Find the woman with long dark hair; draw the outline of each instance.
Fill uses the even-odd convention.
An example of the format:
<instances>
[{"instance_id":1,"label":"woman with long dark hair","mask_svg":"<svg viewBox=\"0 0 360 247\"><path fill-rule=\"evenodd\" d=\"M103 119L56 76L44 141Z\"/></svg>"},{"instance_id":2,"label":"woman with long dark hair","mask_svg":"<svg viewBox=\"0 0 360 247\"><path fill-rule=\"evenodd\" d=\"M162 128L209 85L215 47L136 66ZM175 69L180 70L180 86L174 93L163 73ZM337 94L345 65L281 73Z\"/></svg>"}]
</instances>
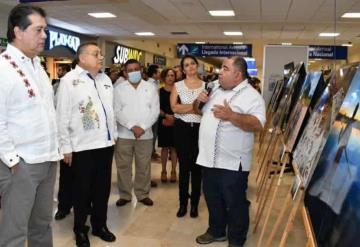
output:
<instances>
[{"instance_id":1,"label":"woman with long dark hair","mask_svg":"<svg viewBox=\"0 0 360 247\"><path fill-rule=\"evenodd\" d=\"M181 60L181 68L185 75L185 79L176 83L172 90L170 99L171 107L175 115L175 147L178 155L179 163L179 196L180 206L176 217L181 217L186 216L188 200L190 197L191 205L190 216L194 218L198 216L198 205L200 197L201 187L201 168L196 164L196 160L198 153L198 133L201 116L195 113L192 106L193 102L204 89L205 87L205 82L199 79L198 72L198 62L194 56L186 55ZM189 195L189 187L190 177L191 179L191 195Z\"/></svg>"}]
</instances>

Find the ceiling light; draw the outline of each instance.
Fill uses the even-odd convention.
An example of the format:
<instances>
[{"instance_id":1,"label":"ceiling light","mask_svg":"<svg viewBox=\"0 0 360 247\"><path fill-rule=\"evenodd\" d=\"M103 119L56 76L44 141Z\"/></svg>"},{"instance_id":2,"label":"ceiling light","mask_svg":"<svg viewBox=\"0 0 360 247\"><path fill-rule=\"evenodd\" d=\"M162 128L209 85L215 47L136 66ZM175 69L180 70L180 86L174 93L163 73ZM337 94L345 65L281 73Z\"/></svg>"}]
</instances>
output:
<instances>
[{"instance_id":1,"label":"ceiling light","mask_svg":"<svg viewBox=\"0 0 360 247\"><path fill-rule=\"evenodd\" d=\"M112 18L117 17L113 14L108 12L102 12L100 13L88 13L88 15L89 15L96 18Z\"/></svg>"},{"instance_id":2,"label":"ceiling light","mask_svg":"<svg viewBox=\"0 0 360 247\"><path fill-rule=\"evenodd\" d=\"M233 36L240 36L244 34L240 31L224 31L224 35Z\"/></svg>"},{"instance_id":3,"label":"ceiling light","mask_svg":"<svg viewBox=\"0 0 360 247\"><path fill-rule=\"evenodd\" d=\"M360 13L358 12L354 12L352 13L345 13L340 17L345 18L360 18Z\"/></svg>"},{"instance_id":4,"label":"ceiling light","mask_svg":"<svg viewBox=\"0 0 360 247\"><path fill-rule=\"evenodd\" d=\"M195 42L195 44L205 44L205 42L203 41L199 41Z\"/></svg>"},{"instance_id":5,"label":"ceiling light","mask_svg":"<svg viewBox=\"0 0 360 247\"><path fill-rule=\"evenodd\" d=\"M351 47L354 45L350 42L342 44L342 46Z\"/></svg>"},{"instance_id":6,"label":"ceiling light","mask_svg":"<svg viewBox=\"0 0 360 247\"><path fill-rule=\"evenodd\" d=\"M288 42L282 42L284 43L280 43L284 46L291 46L293 44Z\"/></svg>"},{"instance_id":7,"label":"ceiling light","mask_svg":"<svg viewBox=\"0 0 360 247\"><path fill-rule=\"evenodd\" d=\"M235 14L233 10L212 10L208 12L211 14L209 15L214 16L235 16Z\"/></svg>"},{"instance_id":8,"label":"ceiling light","mask_svg":"<svg viewBox=\"0 0 360 247\"><path fill-rule=\"evenodd\" d=\"M320 33L319 36L324 37L335 37L340 35L340 33Z\"/></svg>"},{"instance_id":9,"label":"ceiling light","mask_svg":"<svg viewBox=\"0 0 360 247\"><path fill-rule=\"evenodd\" d=\"M151 32L136 32L135 35L142 36L154 36L155 34Z\"/></svg>"},{"instance_id":10,"label":"ceiling light","mask_svg":"<svg viewBox=\"0 0 360 247\"><path fill-rule=\"evenodd\" d=\"M242 42L233 42L234 45L242 45L244 43Z\"/></svg>"}]
</instances>

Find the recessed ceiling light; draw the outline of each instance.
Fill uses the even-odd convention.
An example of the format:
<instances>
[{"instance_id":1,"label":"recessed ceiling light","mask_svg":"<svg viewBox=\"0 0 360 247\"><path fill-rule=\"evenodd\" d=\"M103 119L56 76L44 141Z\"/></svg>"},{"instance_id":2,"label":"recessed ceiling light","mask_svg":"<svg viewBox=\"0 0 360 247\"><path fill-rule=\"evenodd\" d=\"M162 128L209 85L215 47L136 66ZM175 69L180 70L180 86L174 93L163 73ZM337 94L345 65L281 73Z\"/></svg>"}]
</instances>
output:
<instances>
[{"instance_id":1,"label":"recessed ceiling light","mask_svg":"<svg viewBox=\"0 0 360 247\"><path fill-rule=\"evenodd\" d=\"M195 44L205 44L205 42L203 41L199 41L195 42Z\"/></svg>"},{"instance_id":2,"label":"recessed ceiling light","mask_svg":"<svg viewBox=\"0 0 360 247\"><path fill-rule=\"evenodd\" d=\"M319 36L324 37L335 37L340 35L340 33L320 33Z\"/></svg>"},{"instance_id":3,"label":"recessed ceiling light","mask_svg":"<svg viewBox=\"0 0 360 247\"><path fill-rule=\"evenodd\" d=\"M244 34L240 31L224 31L224 35L233 36L240 36Z\"/></svg>"},{"instance_id":4,"label":"recessed ceiling light","mask_svg":"<svg viewBox=\"0 0 360 247\"><path fill-rule=\"evenodd\" d=\"M289 42L284 42L280 44L284 45L282 46L291 46L293 44Z\"/></svg>"},{"instance_id":5,"label":"recessed ceiling light","mask_svg":"<svg viewBox=\"0 0 360 247\"><path fill-rule=\"evenodd\" d=\"M233 42L233 44L238 45L236 44L241 45L244 43L242 42Z\"/></svg>"},{"instance_id":6,"label":"recessed ceiling light","mask_svg":"<svg viewBox=\"0 0 360 247\"><path fill-rule=\"evenodd\" d=\"M96 18L112 18L117 17L113 14L108 12L102 12L100 13L88 13L88 15L89 15Z\"/></svg>"},{"instance_id":7,"label":"recessed ceiling light","mask_svg":"<svg viewBox=\"0 0 360 247\"><path fill-rule=\"evenodd\" d=\"M360 18L360 13L358 12L353 12L351 13L345 13L340 17L345 18Z\"/></svg>"},{"instance_id":8,"label":"recessed ceiling light","mask_svg":"<svg viewBox=\"0 0 360 247\"><path fill-rule=\"evenodd\" d=\"M142 36L154 36L155 34L151 32L136 32L135 35Z\"/></svg>"},{"instance_id":9,"label":"recessed ceiling light","mask_svg":"<svg viewBox=\"0 0 360 247\"><path fill-rule=\"evenodd\" d=\"M354 45L350 42L351 43L346 43L342 44L342 46L351 47Z\"/></svg>"},{"instance_id":10,"label":"recessed ceiling light","mask_svg":"<svg viewBox=\"0 0 360 247\"><path fill-rule=\"evenodd\" d=\"M209 12L211 16L235 16L235 14L233 10L210 10Z\"/></svg>"}]
</instances>

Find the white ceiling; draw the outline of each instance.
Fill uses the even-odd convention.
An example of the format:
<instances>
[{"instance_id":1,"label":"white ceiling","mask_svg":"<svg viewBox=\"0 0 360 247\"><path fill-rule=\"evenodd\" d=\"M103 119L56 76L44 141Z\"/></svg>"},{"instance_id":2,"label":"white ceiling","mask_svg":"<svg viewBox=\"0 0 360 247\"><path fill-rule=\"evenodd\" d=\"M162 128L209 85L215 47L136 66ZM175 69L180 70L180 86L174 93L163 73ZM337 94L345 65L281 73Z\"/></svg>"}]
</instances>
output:
<instances>
[{"instance_id":1,"label":"white ceiling","mask_svg":"<svg viewBox=\"0 0 360 247\"><path fill-rule=\"evenodd\" d=\"M81 33L102 36L110 40L131 39L139 39L133 32L148 31L153 32L157 35L147 39L155 39L170 40L174 42L192 42L196 41L221 42L241 41L250 42L257 40L269 41L274 40L281 40L285 42L302 43L306 42L321 43L327 43L334 40L333 38L321 38L317 35L321 32L331 32L335 30L342 34L335 39L340 42L349 42L360 43L360 38L356 38L360 33L360 19L344 19L339 16L346 12L360 12L360 0L220 0L102 0L72 0L68 1L53 1L39 4L46 10L49 18L49 23L55 25ZM0 19L5 21L10 8L16 4L16 0L0 0ZM232 17L211 17L207 11L217 9L224 10L233 9L236 15ZM116 15L116 18L106 19L96 19L87 15L88 12L110 12ZM223 31L236 31L241 30L245 35L241 37L229 37L223 35ZM185 31L188 35L173 35L169 32L178 32Z\"/></svg>"}]
</instances>

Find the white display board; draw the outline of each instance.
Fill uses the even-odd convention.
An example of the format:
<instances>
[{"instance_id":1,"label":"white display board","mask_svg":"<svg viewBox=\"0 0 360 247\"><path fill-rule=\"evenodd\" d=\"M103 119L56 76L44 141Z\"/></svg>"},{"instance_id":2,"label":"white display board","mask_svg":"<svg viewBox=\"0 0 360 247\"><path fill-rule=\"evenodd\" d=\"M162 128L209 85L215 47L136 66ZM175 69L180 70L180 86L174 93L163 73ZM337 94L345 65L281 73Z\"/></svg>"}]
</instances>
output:
<instances>
[{"instance_id":1,"label":"white display board","mask_svg":"<svg viewBox=\"0 0 360 247\"><path fill-rule=\"evenodd\" d=\"M264 46L263 73L262 93L264 98L267 105L270 100L273 91L277 80L282 79L284 74L284 65L294 61L295 65L303 61L307 72L308 54L308 46L293 46L271 45Z\"/></svg>"}]
</instances>

